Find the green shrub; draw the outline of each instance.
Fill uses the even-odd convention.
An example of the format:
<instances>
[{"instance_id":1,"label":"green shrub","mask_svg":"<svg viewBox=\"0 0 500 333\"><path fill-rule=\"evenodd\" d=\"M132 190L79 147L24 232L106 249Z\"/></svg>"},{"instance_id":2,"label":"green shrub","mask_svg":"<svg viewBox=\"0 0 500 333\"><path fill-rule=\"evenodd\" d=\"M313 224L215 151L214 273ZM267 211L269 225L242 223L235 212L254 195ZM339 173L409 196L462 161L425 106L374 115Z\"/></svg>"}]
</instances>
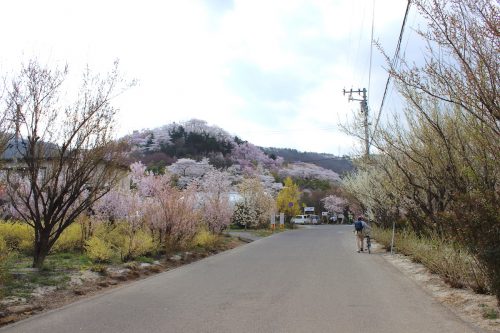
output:
<instances>
[{"instance_id":1,"label":"green shrub","mask_svg":"<svg viewBox=\"0 0 500 333\"><path fill-rule=\"evenodd\" d=\"M486 319L495 320L499 318L499 312L495 309L491 307L486 306L483 304L482 316Z\"/></svg>"},{"instance_id":2,"label":"green shrub","mask_svg":"<svg viewBox=\"0 0 500 333\"><path fill-rule=\"evenodd\" d=\"M155 262L155 259L150 257L140 256L139 256L136 258L137 262L143 263L147 263L152 264Z\"/></svg>"},{"instance_id":3,"label":"green shrub","mask_svg":"<svg viewBox=\"0 0 500 333\"><path fill-rule=\"evenodd\" d=\"M85 249L89 258L98 263L109 262L113 256L112 245L105 241L95 236L89 239L86 243Z\"/></svg>"}]
</instances>

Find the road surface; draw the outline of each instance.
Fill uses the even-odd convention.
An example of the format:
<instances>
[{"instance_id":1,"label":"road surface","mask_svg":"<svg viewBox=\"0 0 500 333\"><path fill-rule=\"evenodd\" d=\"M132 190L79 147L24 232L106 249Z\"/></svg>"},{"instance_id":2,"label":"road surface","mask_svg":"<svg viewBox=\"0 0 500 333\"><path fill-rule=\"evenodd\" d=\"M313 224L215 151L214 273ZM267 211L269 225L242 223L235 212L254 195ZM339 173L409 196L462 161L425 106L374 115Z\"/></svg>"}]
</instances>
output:
<instances>
[{"instance_id":1,"label":"road surface","mask_svg":"<svg viewBox=\"0 0 500 333\"><path fill-rule=\"evenodd\" d=\"M354 332L380 333L403 332L409 333L482 332L463 322L383 259L380 255L356 253L352 226L327 225L289 231L259 240L229 251L134 283L0 329L0 333L13 332L60 333L65 332L106 332L115 333L138 332Z\"/></svg>"}]
</instances>

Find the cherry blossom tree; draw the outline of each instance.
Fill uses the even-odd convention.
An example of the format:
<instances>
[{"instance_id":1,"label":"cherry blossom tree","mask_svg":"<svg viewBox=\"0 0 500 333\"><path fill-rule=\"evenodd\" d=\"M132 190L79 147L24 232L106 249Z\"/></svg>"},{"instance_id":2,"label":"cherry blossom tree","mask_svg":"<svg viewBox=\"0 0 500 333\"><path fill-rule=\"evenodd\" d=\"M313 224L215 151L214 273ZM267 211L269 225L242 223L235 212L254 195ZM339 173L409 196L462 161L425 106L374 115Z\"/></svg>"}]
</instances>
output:
<instances>
[{"instance_id":1,"label":"cherry blossom tree","mask_svg":"<svg viewBox=\"0 0 500 333\"><path fill-rule=\"evenodd\" d=\"M322 201L324 206L329 212L333 213L342 211L347 203L348 202L344 199L340 197L334 195L330 195L320 200Z\"/></svg>"},{"instance_id":2,"label":"cherry blossom tree","mask_svg":"<svg viewBox=\"0 0 500 333\"><path fill-rule=\"evenodd\" d=\"M340 176L332 170L326 169L316 165L309 163L299 162L289 164L287 168L282 168L277 172L281 178L290 177L294 178L311 179L315 179L326 180L332 182L340 182Z\"/></svg>"},{"instance_id":3,"label":"cherry blossom tree","mask_svg":"<svg viewBox=\"0 0 500 333\"><path fill-rule=\"evenodd\" d=\"M158 129L135 131L130 135L125 138L130 144L133 150L138 150L145 153L148 152L156 152L161 150L161 145L166 145L171 143L170 135L169 135L168 131L163 130L160 128L156 128Z\"/></svg>"},{"instance_id":4,"label":"cherry blossom tree","mask_svg":"<svg viewBox=\"0 0 500 333\"><path fill-rule=\"evenodd\" d=\"M258 178L245 178L238 187L244 206L250 210L250 214L256 218L249 224L245 224L245 226L256 227L261 227L268 224L270 215L274 213L276 209L275 201L270 193L266 192L261 182Z\"/></svg>"},{"instance_id":5,"label":"cherry blossom tree","mask_svg":"<svg viewBox=\"0 0 500 333\"><path fill-rule=\"evenodd\" d=\"M137 185L137 190L142 196L150 198L147 202L148 211L144 213L150 220L150 227L161 232L163 236L163 240L167 246L176 246L192 237L196 231L199 221L199 214L196 208L196 184L189 185L183 190L174 187L172 181L170 174L156 175L146 172L144 165L137 163L132 166L132 181Z\"/></svg>"},{"instance_id":6,"label":"cherry blossom tree","mask_svg":"<svg viewBox=\"0 0 500 333\"><path fill-rule=\"evenodd\" d=\"M260 181L263 187L265 192L275 197L279 191L283 188L283 184L280 182L276 182L274 176L270 175L267 171L257 175L257 177Z\"/></svg>"},{"instance_id":7,"label":"cherry blossom tree","mask_svg":"<svg viewBox=\"0 0 500 333\"><path fill-rule=\"evenodd\" d=\"M184 128L187 133L207 134L209 136L213 137L219 141L227 142L232 144L234 141L228 132L217 126L212 126L208 125L206 121L197 119L192 119L180 125L184 127Z\"/></svg>"},{"instance_id":8,"label":"cherry blossom tree","mask_svg":"<svg viewBox=\"0 0 500 333\"><path fill-rule=\"evenodd\" d=\"M137 252L137 249L143 245L144 237L140 237L148 232L145 216L147 212L145 202L148 198L143 197L136 191L116 189L109 192L95 208L96 216L103 222L107 220L113 222L107 224L107 228L110 232L114 230L117 233L112 236L120 239L110 239L110 242L119 250L122 260L128 260L134 257Z\"/></svg>"},{"instance_id":9,"label":"cherry blossom tree","mask_svg":"<svg viewBox=\"0 0 500 333\"><path fill-rule=\"evenodd\" d=\"M246 229L248 227L255 226L255 222L257 219L256 215L256 211L243 201L236 203L234 213L232 217L232 223L236 225L242 226Z\"/></svg>"},{"instance_id":10,"label":"cherry blossom tree","mask_svg":"<svg viewBox=\"0 0 500 333\"><path fill-rule=\"evenodd\" d=\"M169 248L181 245L195 234L200 218L197 208L196 189L195 183L182 190L173 186L170 174L156 175L146 170L146 166L139 162L131 165L131 190L118 189L112 191L94 205L94 210L98 218L105 220L120 220L129 224L128 234L132 245L134 234L145 227L149 228L153 235L158 234L158 242Z\"/></svg>"},{"instance_id":11,"label":"cherry blossom tree","mask_svg":"<svg viewBox=\"0 0 500 333\"><path fill-rule=\"evenodd\" d=\"M183 190L170 186L164 186L158 189L154 196L159 205L159 212L162 224L162 229L165 233L165 243L168 248L176 247L183 244L194 236L198 228L200 219L199 212L196 208L197 203L196 186L192 184ZM160 179L160 182L164 182L164 179ZM165 178L165 176L160 176L160 178Z\"/></svg>"},{"instance_id":12,"label":"cherry blossom tree","mask_svg":"<svg viewBox=\"0 0 500 333\"><path fill-rule=\"evenodd\" d=\"M202 177L207 173L214 170L214 168L210 164L207 158L202 159L200 162L190 159L186 158L182 158L167 168L169 172L178 176L178 186L182 188L187 186L191 182L195 179L198 179Z\"/></svg>"},{"instance_id":13,"label":"cherry blossom tree","mask_svg":"<svg viewBox=\"0 0 500 333\"><path fill-rule=\"evenodd\" d=\"M118 72L117 62L111 72L104 77L92 74L88 68L84 72L80 89L71 103L65 103L65 97L70 96L65 86L65 79L68 74L67 67L63 69L53 69L42 66L34 60L23 66L19 74L12 80L12 84L4 98L11 119L15 119L18 136L15 147L18 160L23 166L25 173L19 177L13 173L8 174L8 194L17 216L33 228L35 235L33 267L41 268L48 253L63 231L74 222L76 218L104 195L120 180L124 172L120 166L122 158L122 146L115 141L113 135L117 110L112 105L112 98L129 86L123 82Z\"/></svg>"},{"instance_id":14,"label":"cherry blossom tree","mask_svg":"<svg viewBox=\"0 0 500 333\"><path fill-rule=\"evenodd\" d=\"M275 160L266 155L260 148L252 144L247 142L243 142L243 143L235 145L231 153L233 160L241 166L242 170L246 173L250 175L255 175L255 170L258 165L261 165L269 169L276 169L282 164L283 160L281 159L277 159Z\"/></svg>"},{"instance_id":15,"label":"cherry blossom tree","mask_svg":"<svg viewBox=\"0 0 500 333\"><path fill-rule=\"evenodd\" d=\"M201 181L200 190L201 188L201 197L202 207L201 209L203 221L207 224L209 230L215 233L219 233L227 227L230 223L233 212L233 208L230 203L229 196L229 192L231 188L231 183L227 172L224 172L213 170L204 175Z\"/></svg>"}]
</instances>

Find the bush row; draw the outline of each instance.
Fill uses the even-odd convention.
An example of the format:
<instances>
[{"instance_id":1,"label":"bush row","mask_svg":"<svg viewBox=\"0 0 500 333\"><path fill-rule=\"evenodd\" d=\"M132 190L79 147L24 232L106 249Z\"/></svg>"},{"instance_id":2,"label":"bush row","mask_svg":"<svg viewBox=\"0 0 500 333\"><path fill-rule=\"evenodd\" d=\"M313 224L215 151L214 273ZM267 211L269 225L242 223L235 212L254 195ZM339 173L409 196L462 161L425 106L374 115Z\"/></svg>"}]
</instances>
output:
<instances>
[{"instance_id":1,"label":"bush row","mask_svg":"<svg viewBox=\"0 0 500 333\"><path fill-rule=\"evenodd\" d=\"M3 295L2 289L1 287L5 284L7 276L7 262L9 253L6 242L5 241L0 233L0 299Z\"/></svg>"},{"instance_id":2,"label":"bush row","mask_svg":"<svg viewBox=\"0 0 500 333\"><path fill-rule=\"evenodd\" d=\"M165 242L161 240L161 236L146 227L136 227L126 222L104 223L95 223L95 225L90 225L84 220L79 223L74 223L63 232L52 248L51 253L85 251L89 258L98 263L110 262L118 260L127 261L142 256L153 255L170 250L165 248ZM30 226L23 223L0 222L0 280L2 274L2 270L7 259L7 253L14 251L29 255L33 254L34 232ZM220 240L219 236L212 233L205 228L200 228L192 239L186 241L182 246L186 248L200 247L210 249L216 248Z\"/></svg>"},{"instance_id":3,"label":"bush row","mask_svg":"<svg viewBox=\"0 0 500 333\"><path fill-rule=\"evenodd\" d=\"M407 230L396 232L394 243L395 249L399 252L409 256L416 262L421 263L429 269L430 271L439 275L448 283L453 287L459 288L468 287L479 293L485 293L491 291L490 282L487 275L485 267L464 247L454 242L447 241L435 235L428 237L420 237L414 232ZM372 236L387 249L389 250L392 236L392 230L388 229L384 229L373 227Z\"/></svg>"}]
</instances>

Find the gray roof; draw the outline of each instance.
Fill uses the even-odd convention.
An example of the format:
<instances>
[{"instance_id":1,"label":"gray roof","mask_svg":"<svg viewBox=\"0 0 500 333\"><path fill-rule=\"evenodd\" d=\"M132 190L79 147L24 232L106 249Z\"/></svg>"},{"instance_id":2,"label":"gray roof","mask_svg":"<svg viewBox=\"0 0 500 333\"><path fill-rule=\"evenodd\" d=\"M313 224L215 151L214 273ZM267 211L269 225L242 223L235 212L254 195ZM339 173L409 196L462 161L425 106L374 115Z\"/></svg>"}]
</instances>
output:
<instances>
[{"instance_id":1,"label":"gray roof","mask_svg":"<svg viewBox=\"0 0 500 333\"><path fill-rule=\"evenodd\" d=\"M16 158L21 159L25 157L26 151L27 141L22 139L10 139L7 144L5 151L1 155L0 160L12 160ZM50 143L46 143L40 142L45 145L46 150L45 151L45 157L49 157L49 151L57 151L57 145Z\"/></svg>"}]
</instances>

